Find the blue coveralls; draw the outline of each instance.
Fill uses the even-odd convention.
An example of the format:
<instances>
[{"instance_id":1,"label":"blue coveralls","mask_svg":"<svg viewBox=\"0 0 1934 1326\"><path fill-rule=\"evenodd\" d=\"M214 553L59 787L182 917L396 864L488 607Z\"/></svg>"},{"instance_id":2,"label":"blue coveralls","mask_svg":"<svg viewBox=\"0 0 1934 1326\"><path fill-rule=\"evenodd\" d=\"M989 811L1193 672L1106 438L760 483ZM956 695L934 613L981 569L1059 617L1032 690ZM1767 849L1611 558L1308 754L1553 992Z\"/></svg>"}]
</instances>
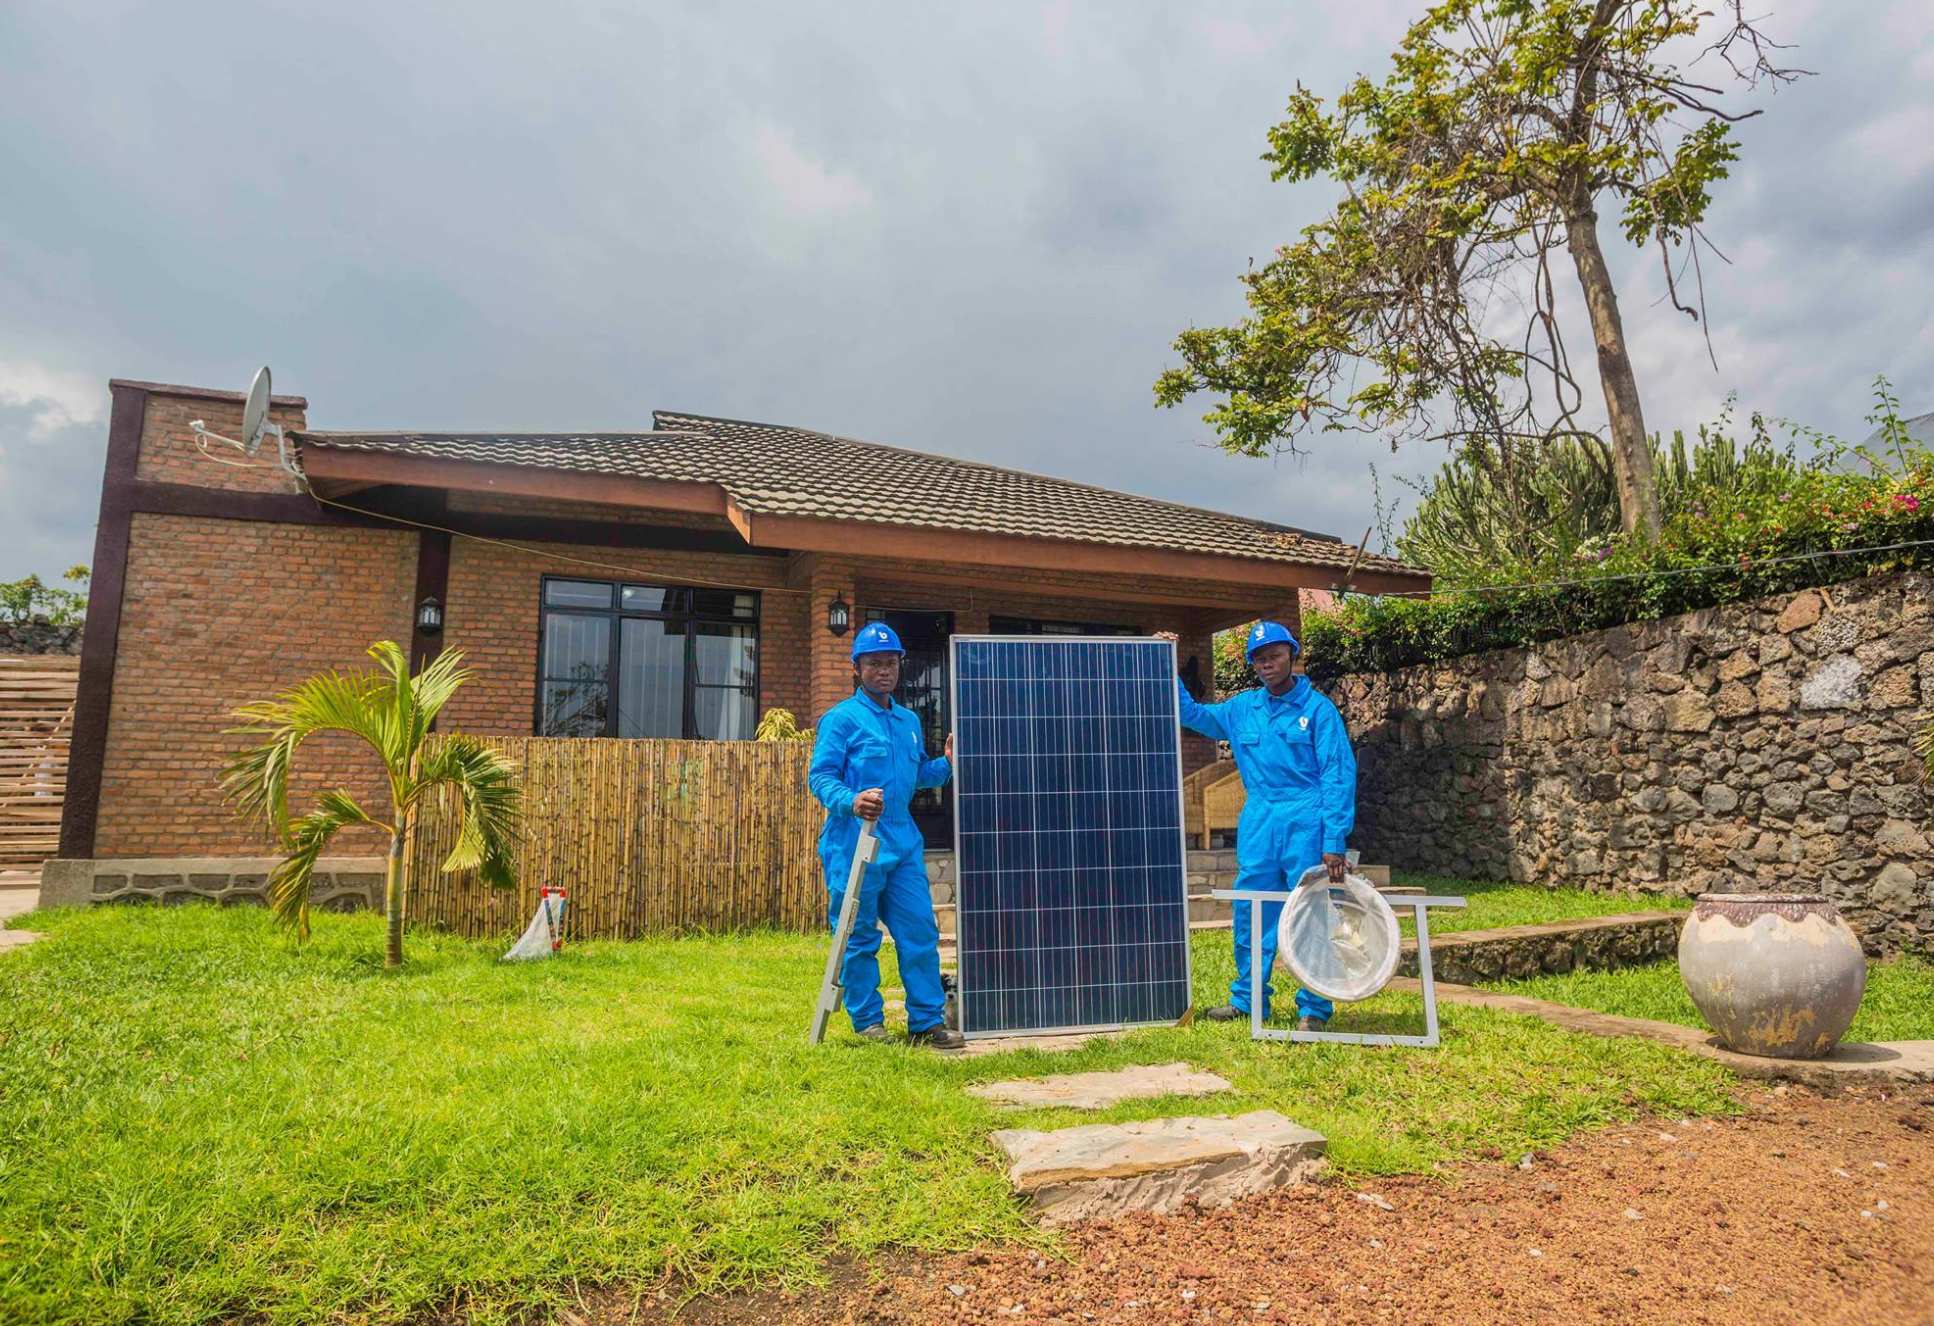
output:
<instances>
[{"instance_id":1,"label":"blue coveralls","mask_svg":"<svg viewBox=\"0 0 1934 1326\"><path fill-rule=\"evenodd\" d=\"M1237 889L1288 890L1326 853L1342 853L1355 820L1356 766L1345 726L1334 704L1300 675L1285 694L1276 697L1263 688L1251 689L1215 705L1196 702L1178 680L1182 726L1213 739L1229 741L1247 795L1237 831ZM1250 1007L1250 903L1234 904L1234 951L1236 978L1231 987L1231 1005L1247 1013ZM1267 981L1277 950L1281 901L1262 906L1265 1017L1273 991ZM1328 1019L1334 1008L1329 1001L1307 990L1296 992L1298 1014Z\"/></svg>"},{"instance_id":2,"label":"blue coveralls","mask_svg":"<svg viewBox=\"0 0 1934 1326\"><path fill-rule=\"evenodd\" d=\"M915 790L944 785L953 772L947 758L926 759L922 727L913 712L889 699L884 708L861 690L826 713L817 726L808 785L829 813L818 844L829 892L829 927L837 925L861 824L852 809L858 792L882 788L885 808L875 824L878 854L862 876L860 901L842 965L845 1005L855 1031L883 1022L877 954L881 941L878 923L884 922L894 941L904 990L908 1030L917 1034L944 1024L944 994L940 975L937 925L924 864L924 841L908 809Z\"/></svg>"}]
</instances>

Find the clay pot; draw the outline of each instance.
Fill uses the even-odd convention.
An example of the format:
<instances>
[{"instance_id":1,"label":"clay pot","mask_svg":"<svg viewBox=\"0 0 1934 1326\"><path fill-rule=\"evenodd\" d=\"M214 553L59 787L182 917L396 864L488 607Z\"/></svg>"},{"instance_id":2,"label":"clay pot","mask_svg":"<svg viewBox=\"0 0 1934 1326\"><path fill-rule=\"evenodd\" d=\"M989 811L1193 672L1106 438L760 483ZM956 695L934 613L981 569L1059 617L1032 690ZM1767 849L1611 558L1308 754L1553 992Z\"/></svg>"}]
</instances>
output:
<instances>
[{"instance_id":1,"label":"clay pot","mask_svg":"<svg viewBox=\"0 0 1934 1326\"><path fill-rule=\"evenodd\" d=\"M1830 1052L1853 1020L1864 994L1867 964L1857 937L1830 902L1818 894L1710 894L1702 894L1681 932L1678 954L1680 974L1690 997L1724 1046L1738 1052L1769 1057L1820 1058Z\"/></svg>"}]
</instances>

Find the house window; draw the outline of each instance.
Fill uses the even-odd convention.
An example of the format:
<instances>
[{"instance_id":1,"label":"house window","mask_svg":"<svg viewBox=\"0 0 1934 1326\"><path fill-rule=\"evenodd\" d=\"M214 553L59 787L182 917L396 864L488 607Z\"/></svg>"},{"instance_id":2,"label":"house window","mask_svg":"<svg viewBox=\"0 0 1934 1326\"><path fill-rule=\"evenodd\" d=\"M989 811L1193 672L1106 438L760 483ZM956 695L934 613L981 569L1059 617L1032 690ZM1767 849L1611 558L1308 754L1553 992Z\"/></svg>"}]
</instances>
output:
<instances>
[{"instance_id":1,"label":"house window","mask_svg":"<svg viewBox=\"0 0 1934 1326\"><path fill-rule=\"evenodd\" d=\"M757 722L759 595L755 592L552 578L543 581L536 730L539 735L638 738L751 739Z\"/></svg>"}]
</instances>

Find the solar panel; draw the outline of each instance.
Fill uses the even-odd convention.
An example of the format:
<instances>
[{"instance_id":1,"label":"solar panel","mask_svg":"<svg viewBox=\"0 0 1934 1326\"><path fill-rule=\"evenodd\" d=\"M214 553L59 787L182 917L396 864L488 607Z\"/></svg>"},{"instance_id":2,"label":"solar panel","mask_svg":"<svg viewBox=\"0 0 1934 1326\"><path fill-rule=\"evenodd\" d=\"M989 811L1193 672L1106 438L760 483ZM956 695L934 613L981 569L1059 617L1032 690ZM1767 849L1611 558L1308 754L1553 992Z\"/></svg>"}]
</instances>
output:
<instances>
[{"instance_id":1,"label":"solar panel","mask_svg":"<svg viewBox=\"0 0 1934 1326\"><path fill-rule=\"evenodd\" d=\"M952 638L959 977L962 1029L966 1035L1096 1029L1176 1021L1190 1006L1190 978L1174 646L1160 639L958 636Z\"/></svg>"}]
</instances>

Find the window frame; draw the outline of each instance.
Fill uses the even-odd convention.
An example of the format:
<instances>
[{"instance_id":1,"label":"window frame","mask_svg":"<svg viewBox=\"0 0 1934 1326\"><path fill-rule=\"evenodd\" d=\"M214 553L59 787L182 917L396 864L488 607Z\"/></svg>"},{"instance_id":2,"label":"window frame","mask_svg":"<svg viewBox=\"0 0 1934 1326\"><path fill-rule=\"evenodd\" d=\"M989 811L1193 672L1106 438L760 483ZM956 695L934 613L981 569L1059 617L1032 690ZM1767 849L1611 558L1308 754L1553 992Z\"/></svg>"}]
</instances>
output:
<instances>
[{"instance_id":1,"label":"window frame","mask_svg":"<svg viewBox=\"0 0 1934 1326\"><path fill-rule=\"evenodd\" d=\"M749 684L755 723L763 690L762 591L749 589L727 589L668 581L654 584L639 580L601 580L579 575L546 573L540 576L532 722L533 736L561 736L543 731L548 624L552 615L604 619L608 624L605 729L595 737L634 740L732 740L697 735L696 691L700 689L736 689L728 686L701 687L697 679L697 629L700 624L737 626L750 629L753 647L752 674ZM681 689L681 735L677 737L624 738L619 735L623 622L628 619L653 620L681 626L684 644ZM607 608L550 605L549 586L554 582L602 584L611 590ZM685 609L648 611L623 607L623 592L627 585L671 591L684 595ZM700 611L698 596L709 592L751 596L750 615Z\"/></svg>"}]
</instances>

